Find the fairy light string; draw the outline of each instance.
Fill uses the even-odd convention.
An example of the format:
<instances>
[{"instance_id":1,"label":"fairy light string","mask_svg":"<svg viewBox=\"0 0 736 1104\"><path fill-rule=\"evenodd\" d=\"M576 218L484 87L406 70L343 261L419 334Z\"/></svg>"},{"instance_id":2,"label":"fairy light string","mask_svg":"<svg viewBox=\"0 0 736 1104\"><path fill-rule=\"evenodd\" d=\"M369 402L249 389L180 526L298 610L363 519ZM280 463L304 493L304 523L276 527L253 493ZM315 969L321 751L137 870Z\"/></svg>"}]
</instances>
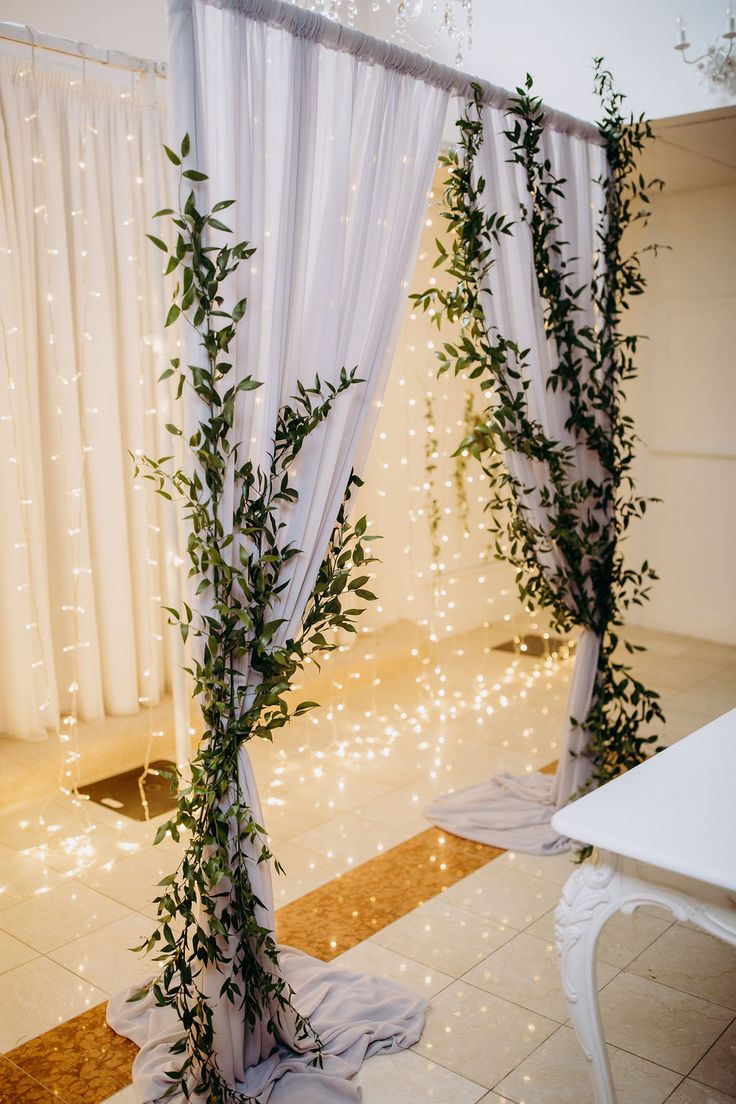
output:
<instances>
[{"instance_id":1,"label":"fairy light string","mask_svg":"<svg viewBox=\"0 0 736 1104\"><path fill-rule=\"evenodd\" d=\"M84 508L84 474L88 454L93 448L86 441L86 411L84 380L88 326L87 261L86 220L83 210L71 211L72 218L81 216L83 246L81 259L84 294L82 332L78 364L67 376L59 360L56 332L54 280L50 259L63 260L61 252L49 239L49 217L40 111L39 76L35 44L32 40L30 79L32 111L27 121L32 127L34 210L41 227L41 254L43 259L45 318L45 342L53 376L56 420L56 444L50 459L59 470L63 499L63 523L71 565L67 586L70 599L61 604L64 639L61 648L69 678L66 688L67 700L61 713L58 735L62 756L59 785L62 794L73 799L76 806L81 804L78 790L80 754L78 739L78 716L81 650L90 647L90 642L82 638L82 618L86 612L82 604L82 577L91 575L91 567L82 563L82 543ZM76 479L72 481L66 447L65 407L69 404L79 411L80 454L78 458L79 471ZM87 135L87 115L83 107L79 155L80 171L84 172ZM85 105L86 63L82 59L81 96Z\"/></svg>"}]
</instances>

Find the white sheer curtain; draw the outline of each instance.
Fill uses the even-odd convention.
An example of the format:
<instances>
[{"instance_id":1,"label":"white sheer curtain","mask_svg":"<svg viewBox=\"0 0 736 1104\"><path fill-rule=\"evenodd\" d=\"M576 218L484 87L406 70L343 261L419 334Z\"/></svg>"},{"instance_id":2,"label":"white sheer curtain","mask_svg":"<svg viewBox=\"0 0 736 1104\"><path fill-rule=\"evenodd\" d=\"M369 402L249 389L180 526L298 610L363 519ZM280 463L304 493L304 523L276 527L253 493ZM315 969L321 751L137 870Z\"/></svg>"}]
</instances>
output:
<instances>
[{"instance_id":1,"label":"white sheer curtain","mask_svg":"<svg viewBox=\"0 0 736 1104\"><path fill-rule=\"evenodd\" d=\"M249 443L251 458L261 462L271 446L278 407L294 393L296 381L337 380L342 367L358 366L363 382L344 395L298 457L299 503L285 512L283 538L301 548L277 615L286 619L282 632L292 636L302 615L352 470L365 448L392 357L447 108L449 92L406 71L361 59L359 53L333 49L321 41L330 23L285 5L264 2L208 3L203 0L170 0L172 144L178 145L185 130L192 136L192 163L209 174L209 201L236 198L228 220L238 239L247 237L258 250L232 297L248 296L248 311L235 350L236 373L263 379L264 386L243 404L236 421L235 438ZM266 1030L246 1031L239 1008L222 1000L217 1011L216 1053L221 1070L231 1085L264 1101L325 1104L360 1100L359 1091L347 1081L368 1054L412 1044L421 1032L424 1002L387 981L352 977L287 948L281 968L294 989L297 1007L311 1018L326 1047L325 1070L309 1069L297 1039L275 1050ZM110 1002L108 1022L142 1046L133 1069L140 1104L161 1099L168 1085L169 1047L182 1031L174 1013L147 1000L126 1006L124 993ZM265 907L259 922L274 928L269 872L252 864L253 887ZM246 748L240 754L240 792L252 808L261 809Z\"/></svg>"},{"instance_id":2,"label":"white sheer curtain","mask_svg":"<svg viewBox=\"0 0 736 1104\"><path fill-rule=\"evenodd\" d=\"M163 291L159 264L144 237L152 212L162 205L161 145L165 117L153 73L122 73L78 60L63 62L45 51L9 46L16 56L0 57L0 507L3 535L0 545L0 634L4 642L0 679L0 733L24 739L42 738L70 708L85 720L136 712L142 700L155 702L164 690L172 657L160 607L166 593L165 524L155 496L134 480L129 450L163 452L165 414L156 380L163 366Z\"/></svg>"},{"instance_id":3,"label":"white sheer curtain","mask_svg":"<svg viewBox=\"0 0 736 1104\"><path fill-rule=\"evenodd\" d=\"M566 429L570 401L565 391L546 386L557 357L554 343L545 336L544 305L536 282L530 226L519 218L519 204L529 202L523 169L510 161L510 146L503 133L509 123L503 111L487 105L483 110L483 140L475 172L487 182L482 202L487 212L500 211L515 222L512 236L502 236L494 252L497 259L489 277L493 297L489 313L501 333L529 351L527 399L531 418L540 423L548 437L572 447L574 479L602 481L599 460ZM590 776L590 761L580 754L587 742L587 733L570 719L583 720L589 710L596 678L600 640L593 627L586 627L584 622L577 649L558 767L554 777L539 773L521 777L504 774L433 800L425 811L436 824L454 833L489 844L536 854L553 853L571 846L551 829L552 814L571 799ZM564 197L552 197L563 223L559 237L564 240L563 253L575 275L571 283L588 288L578 300L581 324L595 325L594 306L590 290L603 196L600 182L608 172L604 146L572 127L566 132L549 126L543 136L542 154L549 159L556 177L565 179ZM512 451L505 456L511 472L525 490L524 505L536 526L544 529L545 513L539 502L548 478L545 468ZM569 594L570 611L577 617L582 614L580 596ZM551 549L551 566L564 566L560 548Z\"/></svg>"}]
</instances>

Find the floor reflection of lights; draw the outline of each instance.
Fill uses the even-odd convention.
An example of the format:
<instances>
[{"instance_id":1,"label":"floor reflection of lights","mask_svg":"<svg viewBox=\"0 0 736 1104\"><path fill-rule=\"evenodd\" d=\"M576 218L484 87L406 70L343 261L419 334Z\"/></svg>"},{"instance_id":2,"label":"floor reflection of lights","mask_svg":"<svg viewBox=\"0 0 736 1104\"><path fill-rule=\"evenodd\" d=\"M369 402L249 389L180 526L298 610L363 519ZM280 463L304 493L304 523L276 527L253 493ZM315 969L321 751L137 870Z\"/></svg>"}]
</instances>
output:
<instances>
[{"instance_id":1,"label":"floor reflection of lights","mask_svg":"<svg viewBox=\"0 0 736 1104\"><path fill-rule=\"evenodd\" d=\"M468 843L428 829L421 808L435 793L478 781L500 770L528 772L556 759L572 664L495 651L481 633L470 633L428 656L407 652L402 661L381 662L380 652L351 672L347 654L330 666L332 678L313 693L306 685L301 697L322 699L324 707L280 734L274 746L261 743L251 749L274 851L288 873L276 880L276 899L287 936L323 940L325 956L411 983L433 999L433 1018L415 1055L408 1056L427 1099L439 1076L449 1078L446 1099L477 1100L477 1082L494 1088L501 1071L483 1067L482 1059L518 1037L519 1005L527 1001L526 1022L551 1032L550 1060L570 1064L564 1027L556 1028L556 973L545 950L552 937L552 912L567 870L564 862L507 855L490 863ZM146 825L90 803L75 805L54 795L0 814L0 967L5 1001L0 1013L0 1050L6 1050L81 1013L151 968L126 951L150 930L156 883L175 865L178 849L170 839L153 849L150 838L162 817ZM640 632L653 651L636 661L644 678L662 690L668 715L667 740L674 741L735 704L736 650ZM632 958L654 939L677 941L656 918L644 915L617 936L600 977L607 981L618 966L624 940ZM462 1053L441 1042L457 1014L461 990L479 1002L470 1009L468 1023L494 1009L500 1013ZM378 1092L379 1059L365 1068L368 1104L398 1103L396 1064L387 1067L385 1093ZM693 993L727 970L708 943ZM465 958L474 938L498 947L470 973ZM518 1053L519 1076L537 1077L534 1057ZM520 1088L511 1076L498 1084L515 1100ZM473 1071L474 1082L452 1079L451 1069ZM457 939L458 919L476 934L472 939ZM651 1002L661 1000L663 986L649 981ZM644 984L624 976L620 985ZM400 844L398 865L390 849Z\"/></svg>"}]
</instances>

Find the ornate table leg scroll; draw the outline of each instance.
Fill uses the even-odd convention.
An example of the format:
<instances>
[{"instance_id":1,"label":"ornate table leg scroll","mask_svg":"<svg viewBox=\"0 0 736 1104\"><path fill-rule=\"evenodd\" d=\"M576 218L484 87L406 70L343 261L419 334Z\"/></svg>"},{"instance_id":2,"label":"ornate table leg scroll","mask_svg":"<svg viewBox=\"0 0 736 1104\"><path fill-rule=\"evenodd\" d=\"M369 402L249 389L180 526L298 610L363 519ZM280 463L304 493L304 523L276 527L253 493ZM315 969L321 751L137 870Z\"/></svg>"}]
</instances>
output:
<instances>
[{"instance_id":1,"label":"ornate table leg scroll","mask_svg":"<svg viewBox=\"0 0 736 1104\"><path fill-rule=\"evenodd\" d=\"M563 988L572 1024L590 1066L595 1104L616 1104L616 1096L606 1050L599 1010L596 974L596 947L603 925L613 913L619 911L629 914L637 907L647 904L665 907L680 921L687 921L736 946L736 903L731 895L705 883L672 875L661 869L626 859L609 852L601 852L599 861L585 863L577 868L566 883L556 913L555 937Z\"/></svg>"},{"instance_id":2,"label":"ornate table leg scroll","mask_svg":"<svg viewBox=\"0 0 736 1104\"><path fill-rule=\"evenodd\" d=\"M615 865L586 863L576 869L566 883L556 912L555 935L556 950L559 958L563 990L574 1029L590 1066L595 1104L616 1104L616 1097L604 1041L597 996L596 953L597 942L602 928L609 916L618 909L621 874Z\"/></svg>"}]
</instances>

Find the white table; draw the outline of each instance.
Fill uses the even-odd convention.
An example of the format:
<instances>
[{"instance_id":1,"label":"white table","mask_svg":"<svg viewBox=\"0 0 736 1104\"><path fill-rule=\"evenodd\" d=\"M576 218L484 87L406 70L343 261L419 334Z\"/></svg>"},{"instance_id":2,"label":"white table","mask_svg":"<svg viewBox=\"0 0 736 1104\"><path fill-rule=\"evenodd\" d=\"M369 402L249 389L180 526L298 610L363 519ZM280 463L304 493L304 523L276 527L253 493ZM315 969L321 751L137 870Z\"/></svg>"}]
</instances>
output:
<instances>
[{"instance_id":1,"label":"white table","mask_svg":"<svg viewBox=\"0 0 736 1104\"><path fill-rule=\"evenodd\" d=\"M589 1062L596 1104L617 1104L602 1032L596 982L596 944L604 923L617 910L629 914L638 906L655 904L669 909L677 920L692 923L736 946L736 713L735 709L637 767L557 812L551 823L560 834L600 849L596 856L576 869L565 885L556 914L556 942L563 987L573 1027Z\"/></svg>"}]
</instances>

